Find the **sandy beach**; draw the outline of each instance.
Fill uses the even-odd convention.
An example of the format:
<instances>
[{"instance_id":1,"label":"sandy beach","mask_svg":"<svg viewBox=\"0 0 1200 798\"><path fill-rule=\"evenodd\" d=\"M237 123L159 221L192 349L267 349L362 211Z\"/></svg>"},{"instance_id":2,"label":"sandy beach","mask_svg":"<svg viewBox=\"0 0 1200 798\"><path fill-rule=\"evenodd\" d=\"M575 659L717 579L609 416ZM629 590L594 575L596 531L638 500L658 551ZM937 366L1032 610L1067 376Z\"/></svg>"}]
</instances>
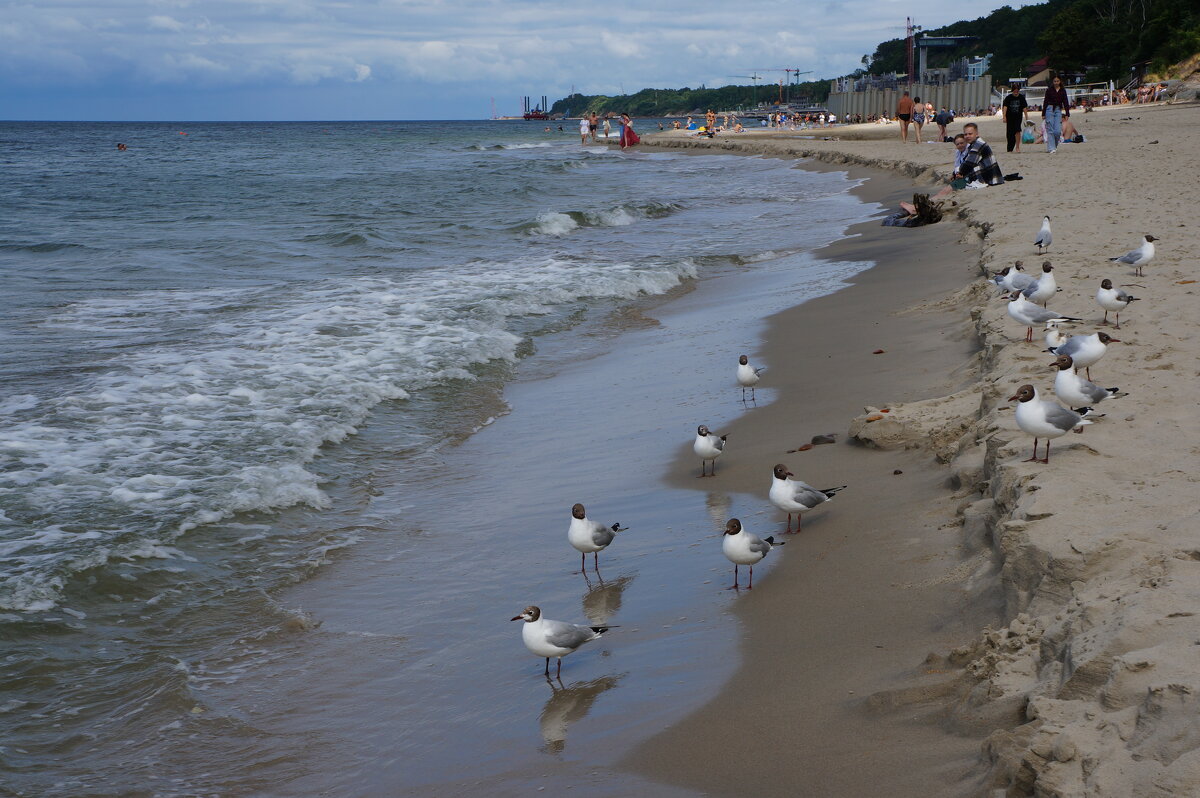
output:
<instances>
[{"instance_id":1,"label":"sandy beach","mask_svg":"<svg viewBox=\"0 0 1200 798\"><path fill-rule=\"evenodd\" d=\"M955 193L939 226L871 235L880 263L843 292L771 317L762 353L781 398L731 426L731 451L717 477L742 492L765 494L774 461L817 486L851 484L835 502L811 514L802 534L790 537L779 566L737 608L746 625L742 665L715 700L639 749L627 764L652 778L717 794L867 794L885 784L890 795L1191 795L1200 789L1200 729L1196 724L1199 557L1192 487L1200 434L1185 422L1196 374L1193 254L1200 242L1193 220L1200 192L1180 168L1197 149L1196 106L1125 106L1072 116L1088 143L1004 154L1002 121L978 120L1004 171L1025 177L994 189ZM1031 345L983 275L1020 260L1037 265L1051 260L1061 289L1050 308L1083 319L1069 331L1086 335L1103 328L1095 294L1104 277L1142 299L1123 314L1108 356L1092 370L1093 380L1129 393L1099 406L1104 417L1082 435L1056 439L1049 464L1024 462L1034 442L1016 426L1010 395L1028 382L1050 399L1053 376L1040 329ZM701 140L677 133L646 137L650 145L710 148L888 170L933 193L950 173L951 145L900 143L896 127L863 125L830 130L831 141L760 132ZM1141 276L1107 259L1133 249L1147 232L1159 238L1158 255ZM843 443L787 454L814 434L850 429L875 450ZM1032 244L1043 214L1052 217L1056 242L1043 259ZM782 529L783 515L766 511L754 522L765 533ZM673 474L699 468L690 452L681 452ZM890 410L882 422L866 423L865 406Z\"/></svg>"}]
</instances>

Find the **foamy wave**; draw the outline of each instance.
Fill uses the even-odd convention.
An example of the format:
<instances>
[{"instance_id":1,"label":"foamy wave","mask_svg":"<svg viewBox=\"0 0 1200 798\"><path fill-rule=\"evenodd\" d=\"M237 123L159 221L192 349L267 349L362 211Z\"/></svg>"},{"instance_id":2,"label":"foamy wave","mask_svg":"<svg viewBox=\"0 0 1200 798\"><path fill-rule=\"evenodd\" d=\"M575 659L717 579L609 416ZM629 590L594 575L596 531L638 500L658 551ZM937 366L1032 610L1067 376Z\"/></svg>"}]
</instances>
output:
<instances>
[{"instance_id":1,"label":"foamy wave","mask_svg":"<svg viewBox=\"0 0 1200 798\"><path fill-rule=\"evenodd\" d=\"M353 436L373 406L449 380L473 378L471 366L495 360L515 361L521 337L510 329L513 320L546 314L587 297L623 298L664 292L696 273L692 263L619 263L548 258L516 263L471 264L390 278L333 279L290 289L161 291L81 302L64 308L46 325L83 331L144 329L156 340L187 338L179 343L130 348L68 396L11 396L0 405L13 420L0 436L0 502L6 514L0 542L6 577L0 588L0 609L47 610L56 605L69 573L116 560L148 556L175 556L169 544L180 534L239 512L328 503L317 476L305 467L323 446Z\"/></svg>"},{"instance_id":2,"label":"foamy wave","mask_svg":"<svg viewBox=\"0 0 1200 798\"><path fill-rule=\"evenodd\" d=\"M572 211L562 212L552 211L539 214L535 221L522 227L529 235L556 236L564 236L581 227L615 227L631 225L640 219L662 218L679 210L681 206L673 203L649 203L641 205L622 205L599 211Z\"/></svg>"}]
</instances>

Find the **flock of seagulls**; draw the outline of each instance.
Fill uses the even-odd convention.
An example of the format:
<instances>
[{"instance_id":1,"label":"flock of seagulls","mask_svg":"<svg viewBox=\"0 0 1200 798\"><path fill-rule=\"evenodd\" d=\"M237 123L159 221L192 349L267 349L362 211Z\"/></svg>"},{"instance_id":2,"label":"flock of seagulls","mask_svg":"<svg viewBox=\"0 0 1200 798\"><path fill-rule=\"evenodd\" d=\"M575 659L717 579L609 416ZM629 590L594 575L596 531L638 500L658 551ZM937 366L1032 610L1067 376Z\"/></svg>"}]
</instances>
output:
<instances>
[{"instance_id":1,"label":"flock of seagulls","mask_svg":"<svg viewBox=\"0 0 1200 798\"><path fill-rule=\"evenodd\" d=\"M557 659L557 674L561 675L562 658L606 633L613 626L590 626L543 618L539 606L530 606L510 620L523 621L522 640L531 653L546 660L544 674L549 678L551 657ZM847 486L819 489L795 478L785 464L776 464L767 497L774 506L788 514L786 532L792 533L792 515L796 516L796 533L800 532L802 514L830 501ZM747 566L749 570L747 589L753 588L753 568L775 547L784 544L773 536L760 537L744 529L739 519L732 518L727 521L722 537L722 553L734 566L734 582L730 589L740 589L739 566ZM619 533L628 530L618 523L607 524L589 519L584 504L577 503L572 506L567 538L570 545L580 553L580 569L586 576L586 554L593 553L593 568L599 574L598 554L613 543ZM715 434L705 425L699 425L693 445L694 453L701 458L701 477L715 476L716 459L724 452L728 436ZM747 355L740 355L735 377L745 396L745 388L754 389L764 368L750 366Z\"/></svg>"},{"instance_id":2,"label":"flock of seagulls","mask_svg":"<svg viewBox=\"0 0 1200 798\"><path fill-rule=\"evenodd\" d=\"M1009 300L1008 315L1027 329L1025 340L1032 343L1034 327L1044 325L1047 350L1056 356L1050 367L1055 370L1054 394L1068 406L1043 398L1033 384L1022 384L1008 400L1017 402L1015 416L1019 428L1035 438L1033 455L1025 462L1049 463L1050 441L1094 423L1095 405L1122 394L1118 388L1106 388L1091 382L1090 368L1106 355L1108 345L1121 342L1104 332L1066 336L1058 326L1085 321L1049 310L1048 303L1060 290L1051 262L1045 261L1037 278L1024 272L1022 261L991 276L994 283ZM582 625L543 618L539 606L529 606L511 621L523 621L522 638L530 653L545 659L545 674L548 678L550 658L557 658L557 674L561 674L562 658L606 633L611 627ZM795 478L784 463L773 467L768 500L787 515L786 533L791 533L792 515L796 515L796 533L800 532L803 514L830 501L847 486L819 489ZM734 589L740 588L739 566L749 567L748 590L753 587L753 569L774 547L784 544L772 536L760 537L746 530L738 518L728 519L722 537L722 552L734 566ZM593 566L598 573L598 555L626 528L617 523L608 525L588 519L583 503L572 506L567 542L581 555L581 570L586 571L586 554L593 553ZM725 452L728 435L718 435L702 424L698 426L692 449L701 460L701 477L715 476L717 459ZM1107 314L1114 311L1119 329L1120 313L1139 298L1113 286L1112 279L1103 279L1095 300L1105 314L1101 324L1108 324ZM1140 248L1108 260L1134 267L1138 276L1155 255L1155 236L1146 235ZM749 387L752 399L763 369L751 366L746 355L739 356L735 377L744 398ZM1045 216L1035 242L1039 256L1048 250L1053 242L1049 216ZM1039 442L1045 441L1044 457L1038 458Z\"/></svg>"},{"instance_id":3,"label":"flock of seagulls","mask_svg":"<svg viewBox=\"0 0 1200 798\"><path fill-rule=\"evenodd\" d=\"M1033 342L1033 327L1044 324L1047 350L1056 356L1050 367L1055 370L1054 394L1066 407L1053 400L1043 399L1033 384L1023 384L1009 400L1018 402L1015 415L1019 428L1034 437L1034 453L1026 462L1049 463L1050 441L1070 432L1082 433L1084 426L1094 423L1087 417L1096 415L1094 406L1107 399L1124 395L1117 387L1106 388L1091 382L1090 368L1106 354L1108 345L1121 342L1104 332L1067 336L1058 327L1063 324L1080 323L1083 319L1054 312L1047 308L1049 300L1059 291L1050 262L1044 262L1042 275L1036 279L1024 273L1022 261L991 276L992 281L1009 300L1008 315L1026 328L1026 342ZM1103 279L1095 298L1104 314L1101 324L1108 325L1108 312L1117 313L1115 329L1119 329L1119 314L1140 298L1114 286L1111 279ZM1121 256L1108 258L1112 262L1135 267L1135 275L1142 276L1144 266L1155 257L1155 236L1145 235L1141 246ZM1049 216L1045 216L1034 243L1040 255L1049 249L1053 240ZM1044 457L1038 458L1039 440L1046 440ZM1081 368L1086 376L1078 375Z\"/></svg>"}]
</instances>

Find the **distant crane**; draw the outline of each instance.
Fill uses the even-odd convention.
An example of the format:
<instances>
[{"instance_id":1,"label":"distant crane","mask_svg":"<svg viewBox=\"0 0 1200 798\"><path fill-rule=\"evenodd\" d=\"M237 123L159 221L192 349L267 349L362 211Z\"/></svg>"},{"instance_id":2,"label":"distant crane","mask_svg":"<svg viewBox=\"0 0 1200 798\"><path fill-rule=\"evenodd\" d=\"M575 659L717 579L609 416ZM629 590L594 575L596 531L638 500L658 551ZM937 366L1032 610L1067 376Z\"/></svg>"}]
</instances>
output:
<instances>
[{"instance_id":1,"label":"distant crane","mask_svg":"<svg viewBox=\"0 0 1200 798\"><path fill-rule=\"evenodd\" d=\"M726 77L751 79L754 87L754 100L756 107L758 103L757 94L757 81L761 80L763 76L759 75L753 70L751 75L726 76Z\"/></svg>"},{"instance_id":2,"label":"distant crane","mask_svg":"<svg viewBox=\"0 0 1200 798\"><path fill-rule=\"evenodd\" d=\"M808 70L802 71L798 68L767 68L755 70L755 72L761 71L766 72L784 72L789 95L788 99L790 102L790 88L793 74L795 76L797 85L799 82L799 76L802 74L810 74L813 70ZM780 103L784 103L783 90L783 83L781 80Z\"/></svg>"}]
</instances>

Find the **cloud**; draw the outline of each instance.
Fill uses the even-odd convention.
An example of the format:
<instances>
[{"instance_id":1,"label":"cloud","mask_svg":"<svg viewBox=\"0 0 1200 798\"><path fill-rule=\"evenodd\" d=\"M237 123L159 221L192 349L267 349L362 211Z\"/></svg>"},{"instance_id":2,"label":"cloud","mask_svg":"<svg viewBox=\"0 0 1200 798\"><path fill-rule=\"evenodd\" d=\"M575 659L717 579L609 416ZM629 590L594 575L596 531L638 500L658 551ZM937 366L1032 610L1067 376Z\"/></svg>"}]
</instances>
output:
<instances>
[{"instance_id":1,"label":"cloud","mask_svg":"<svg viewBox=\"0 0 1200 798\"><path fill-rule=\"evenodd\" d=\"M147 21L151 29L172 31L177 32L183 30L185 25L172 17L166 16L156 15L149 17Z\"/></svg>"}]
</instances>

